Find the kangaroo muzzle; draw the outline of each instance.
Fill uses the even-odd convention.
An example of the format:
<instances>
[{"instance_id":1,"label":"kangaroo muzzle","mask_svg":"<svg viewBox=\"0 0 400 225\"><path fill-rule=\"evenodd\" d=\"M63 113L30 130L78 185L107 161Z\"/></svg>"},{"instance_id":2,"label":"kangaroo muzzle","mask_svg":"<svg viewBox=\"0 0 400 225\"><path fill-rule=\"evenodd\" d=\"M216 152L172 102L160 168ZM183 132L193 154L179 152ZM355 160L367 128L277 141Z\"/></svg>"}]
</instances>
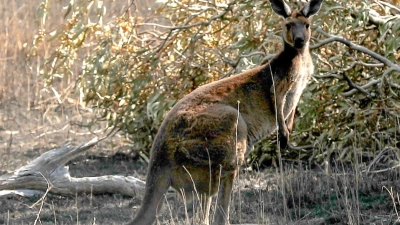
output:
<instances>
[{"instance_id":1,"label":"kangaroo muzzle","mask_svg":"<svg viewBox=\"0 0 400 225\"><path fill-rule=\"evenodd\" d=\"M305 42L304 37L294 37L294 47L297 48L302 48L305 44Z\"/></svg>"}]
</instances>

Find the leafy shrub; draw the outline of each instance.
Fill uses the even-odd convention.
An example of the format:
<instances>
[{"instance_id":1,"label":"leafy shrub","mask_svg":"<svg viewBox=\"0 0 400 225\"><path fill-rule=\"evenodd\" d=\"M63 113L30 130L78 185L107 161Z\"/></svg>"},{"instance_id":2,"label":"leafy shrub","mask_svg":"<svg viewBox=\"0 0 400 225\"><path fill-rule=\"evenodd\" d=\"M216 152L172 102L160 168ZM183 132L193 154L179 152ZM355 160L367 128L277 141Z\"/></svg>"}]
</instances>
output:
<instances>
[{"instance_id":1,"label":"leafy shrub","mask_svg":"<svg viewBox=\"0 0 400 225\"><path fill-rule=\"evenodd\" d=\"M70 2L64 15L69 21L50 33L40 33L33 42L32 55L39 48L42 41L52 41L55 45L40 71L51 86L60 77L68 76L78 81L77 90L82 101L99 112L92 122L107 120L109 127L123 131L138 150L147 154L155 134L168 110L181 98L203 84L233 75L268 61L281 49L280 26L282 19L273 13L268 1L251 0L217 1L186 1L169 0L157 3L157 10L150 16L144 18L136 11L133 2L125 13L118 15L109 23L102 23L106 10L101 1L87 1L79 0ZM313 150L296 152L287 149L283 154L287 159L299 158L321 160L331 157L347 160L363 157L370 157L386 146L398 146L399 124L399 69L379 61L368 53L333 41L325 45L318 45L328 37L323 32L340 36L386 58L391 62L397 62L400 56L399 51L400 44L396 39L399 35L400 19L390 15L390 6L367 0L352 2L344 0L326 0L319 14L314 17L314 30L312 44L316 68L315 75L304 93L298 109L295 130L291 136L293 144L317 146ZM251 159L260 163L273 159L276 151L273 141L267 140L257 145ZM44 22L49 1L43 1L39 14ZM77 64L82 72L77 74L71 72ZM300 8L293 3L293 8Z\"/></svg>"}]
</instances>

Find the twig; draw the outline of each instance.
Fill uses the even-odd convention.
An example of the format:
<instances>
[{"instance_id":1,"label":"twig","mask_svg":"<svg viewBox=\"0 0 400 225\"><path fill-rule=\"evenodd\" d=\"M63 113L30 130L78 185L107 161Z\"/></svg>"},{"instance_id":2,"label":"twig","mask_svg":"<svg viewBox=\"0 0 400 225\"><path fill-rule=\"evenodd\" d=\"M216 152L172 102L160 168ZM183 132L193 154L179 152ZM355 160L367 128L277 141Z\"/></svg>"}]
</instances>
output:
<instances>
[{"instance_id":1,"label":"twig","mask_svg":"<svg viewBox=\"0 0 400 225\"><path fill-rule=\"evenodd\" d=\"M383 1L379 1L381 0L377 1L379 5L380 4L383 5L389 8L394 11L396 12L394 13L400 14L400 8L397 7L387 2Z\"/></svg>"},{"instance_id":2,"label":"twig","mask_svg":"<svg viewBox=\"0 0 400 225\"><path fill-rule=\"evenodd\" d=\"M336 36L328 33L317 27L316 31L329 38L319 41L317 44L310 46L310 49L315 49L332 42L339 42L345 45L350 48L350 49L359 51L369 55L389 67L394 68L392 69L400 72L400 67L398 64L394 63L385 57L365 47L355 44L348 40L342 37Z\"/></svg>"},{"instance_id":3,"label":"twig","mask_svg":"<svg viewBox=\"0 0 400 225\"><path fill-rule=\"evenodd\" d=\"M187 24L190 21L186 21L186 24L179 26L171 27L166 26L165 28L168 28L169 30L167 37L164 39L163 43L160 44L158 48L155 52L159 55L162 49L164 49L164 46L168 46L167 42L169 43L173 42L169 39L173 34L176 35L178 34L180 30L190 29L191 28L199 26L206 26L210 25L213 21L224 17L230 10L232 6L236 4L238 0L235 0L228 4L224 11L221 13L217 15L211 17L206 21L204 21L192 24Z\"/></svg>"},{"instance_id":4,"label":"twig","mask_svg":"<svg viewBox=\"0 0 400 225\"><path fill-rule=\"evenodd\" d=\"M388 192L392 200L392 202L394 206L395 212L397 216L398 221L400 219L396 204L396 202L394 196L393 189L391 186L390 191L387 187L383 186L382 189L386 189Z\"/></svg>"},{"instance_id":5,"label":"twig","mask_svg":"<svg viewBox=\"0 0 400 225\"><path fill-rule=\"evenodd\" d=\"M309 150L316 149L316 146L312 145L297 146L291 145L293 144L288 143L288 148L292 149L293 150L299 150L297 151L304 150Z\"/></svg>"},{"instance_id":6,"label":"twig","mask_svg":"<svg viewBox=\"0 0 400 225\"><path fill-rule=\"evenodd\" d=\"M341 80L342 78L340 75L332 73L328 73L330 74L320 75L313 75L313 77L318 78L324 79L325 78L335 78Z\"/></svg>"},{"instance_id":7,"label":"twig","mask_svg":"<svg viewBox=\"0 0 400 225\"><path fill-rule=\"evenodd\" d=\"M347 71L354 68L356 65L360 65L366 67L382 67L386 66L382 63L367 63L359 61L355 61L353 62L346 68L341 71Z\"/></svg>"},{"instance_id":8,"label":"twig","mask_svg":"<svg viewBox=\"0 0 400 225\"><path fill-rule=\"evenodd\" d=\"M374 174L379 173L390 171L400 167L400 164L398 164L394 166L388 168L377 170L371 171L371 169L383 156L385 154L394 149L390 147L386 147L381 151L380 152L373 160L367 168L368 169L363 170L362 172L366 173L370 173Z\"/></svg>"},{"instance_id":9,"label":"twig","mask_svg":"<svg viewBox=\"0 0 400 225\"><path fill-rule=\"evenodd\" d=\"M179 30L192 28L198 26L207 26L211 24L211 22L212 22L217 19L222 18L227 14L234 4L236 4L237 1L232 1L234 2L229 3L223 12L217 15L213 16L208 19L208 21L200 22L192 24L181 26L171 28L171 30Z\"/></svg>"},{"instance_id":10,"label":"twig","mask_svg":"<svg viewBox=\"0 0 400 225\"><path fill-rule=\"evenodd\" d=\"M360 87L361 86L356 86L362 90L366 90L365 89L370 87L371 86L378 84L381 82L381 78L379 78L375 80L372 80L366 84ZM354 94L359 90L357 89L353 89L351 90L343 93L340 95L346 96L350 96Z\"/></svg>"},{"instance_id":11,"label":"twig","mask_svg":"<svg viewBox=\"0 0 400 225\"><path fill-rule=\"evenodd\" d=\"M370 11L369 9L369 22L377 26L381 25L385 25L385 27L389 27L389 28L393 25L396 20L400 18L398 15L392 16L393 15L382 16L376 11L371 9Z\"/></svg>"},{"instance_id":12,"label":"twig","mask_svg":"<svg viewBox=\"0 0 400 225\"><path fill-rule=\"evenodd\" d=\"M400 164L387 168L373 171L363 171L366 173L371 173L373 174L385 172L394 170L395 169L400 167Z\"/></svg>"},{"instance_id":13,"label":"twig","mask_svg":"<svg viewBox=\"0 0 400 225\"><path fill-rule=\"evenodd\" d=\"M44 175L40 173L41 176L46 180L48 187L46 191L40 199L31 206L29 207L32 208L37 204L40 202L41 202L40 208L37 214L37 216L34 222L34 225L36 225L39 220L40 222L40 215L43 208L44 202L45 199L48 193L52 187L51 183L50 182Z\"/></svg>"},{"instance_id":14,"label":"twig","mask_svg":"<svg viewBox=\"0 0 400 225\"><path fill-rule=\"evenodd\" d=\"M362 171L363 172L369 172L371 171L371 167L373 166L379 161L383 154L385 154L389 149L390 148L386 148L381 151L379 153L373 160L370 164L366 170Z\"/></svg>"},{"instance_id":15,"label":"twig","mask_svg":"<svg viewBox=\"0 0 400 225\"><path fill-rule=\"evenodd\" d=\"M57 133L66 129L69 127L69 124L66 124L65 126L59 129L45 132L40 134L41 135L36 136L35 139L37 139L47 135ZM32 134L34 133L33 131Z\"/></svg>"},{"instance_id":16,"label":"twig","mask_svg":"<svg viewBox=\"0 0 400 225\"><path fill-rule=\"evenodd\" d=\"M358 90L358 91L367 95L370 96L370 93L363 88L354 83L344 72L343 75L344 78L347 82L350 88L352 88L352 90Z\"/></svg>"}]
</instances>

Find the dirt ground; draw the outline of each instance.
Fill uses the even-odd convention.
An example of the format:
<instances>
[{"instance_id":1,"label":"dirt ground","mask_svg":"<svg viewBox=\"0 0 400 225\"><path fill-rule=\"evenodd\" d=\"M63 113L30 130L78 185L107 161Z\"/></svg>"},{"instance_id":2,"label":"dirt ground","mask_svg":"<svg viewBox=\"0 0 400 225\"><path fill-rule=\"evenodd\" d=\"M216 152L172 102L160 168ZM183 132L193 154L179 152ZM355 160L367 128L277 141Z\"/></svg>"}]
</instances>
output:
<instances>
[{"instance_id":1,"label":"dirt ground","mask_svg":"<svg viewBox=\"0 0 400 225\"><path fill-rule=\"evenodd\" d=\"M398 224L398 217L396 208L399 202L398 195L398 176L396 172L374 175L361 174L357 175L351 166L335 166L322 168L317 165L313 165L306 163L290 163L286 162L283 173L274 167L258 171L243 167L236 182L232 196L231 209L231 224ZM93 195L88 193L71 197L60 196L49 194L29 198L18 196L0 197L0 224L122 224L132 219L141 203L142 196L131 197L114 194ZM109 175L132 175L141 179L145 179L147 163L138 158L133 158L123 154L112 154L111 147L113 143L104 143L68 164L73 177ZM198 224L198 215L189 212L189 218L195 218L195 222L187 223L184 205L175 192L171 191L167 195L167 203L158 218L158 224ZM9 162L27 161L40 154L31 150L17 155L9 155ZM102 151L108 146L109 151ZM389 195L391 189L393 196Z\"/></svg>"}]
</instances>

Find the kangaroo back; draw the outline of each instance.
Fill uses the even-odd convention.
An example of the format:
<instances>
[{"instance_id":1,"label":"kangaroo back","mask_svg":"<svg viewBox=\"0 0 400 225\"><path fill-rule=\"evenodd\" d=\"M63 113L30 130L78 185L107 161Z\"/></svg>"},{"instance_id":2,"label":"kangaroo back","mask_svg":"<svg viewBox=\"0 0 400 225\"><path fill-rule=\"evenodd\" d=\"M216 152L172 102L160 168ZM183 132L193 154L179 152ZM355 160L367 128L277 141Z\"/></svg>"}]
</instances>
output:
<instances>
[{"instance_id":1,"label":"kangaroo back","mask_svg":"<svg viewBox=\"0 0 400 225\"><path fill-rule=\"evenodd\" d=\"M289 143L289 134L292 129L295 111L301 94L313 72L313 66L309 48L311 16L318 12L321 5L322 0L312 0L298 11L292 11L288 5L281 0L270 0L273 10L285 20L282 30L282 36L284 44L283 50L269 63L228 78L223 79L200 87L180 100L168 114L161 125L152 147L146 183L146 191L141 207L133 220L128 224L143 225L151 225L155 221L157 212L162 206L167 189L171 186L188 198L195 193L195 198L202 203L202 212L205 224L210 224L209 213L212 195L218 193L216 212L212 224L221 225L229 224L229 205L233 182L239 166L244 163L245 153L257 142L278 130L280 147L285 148Z\"/></svg>"}]
</instances>

